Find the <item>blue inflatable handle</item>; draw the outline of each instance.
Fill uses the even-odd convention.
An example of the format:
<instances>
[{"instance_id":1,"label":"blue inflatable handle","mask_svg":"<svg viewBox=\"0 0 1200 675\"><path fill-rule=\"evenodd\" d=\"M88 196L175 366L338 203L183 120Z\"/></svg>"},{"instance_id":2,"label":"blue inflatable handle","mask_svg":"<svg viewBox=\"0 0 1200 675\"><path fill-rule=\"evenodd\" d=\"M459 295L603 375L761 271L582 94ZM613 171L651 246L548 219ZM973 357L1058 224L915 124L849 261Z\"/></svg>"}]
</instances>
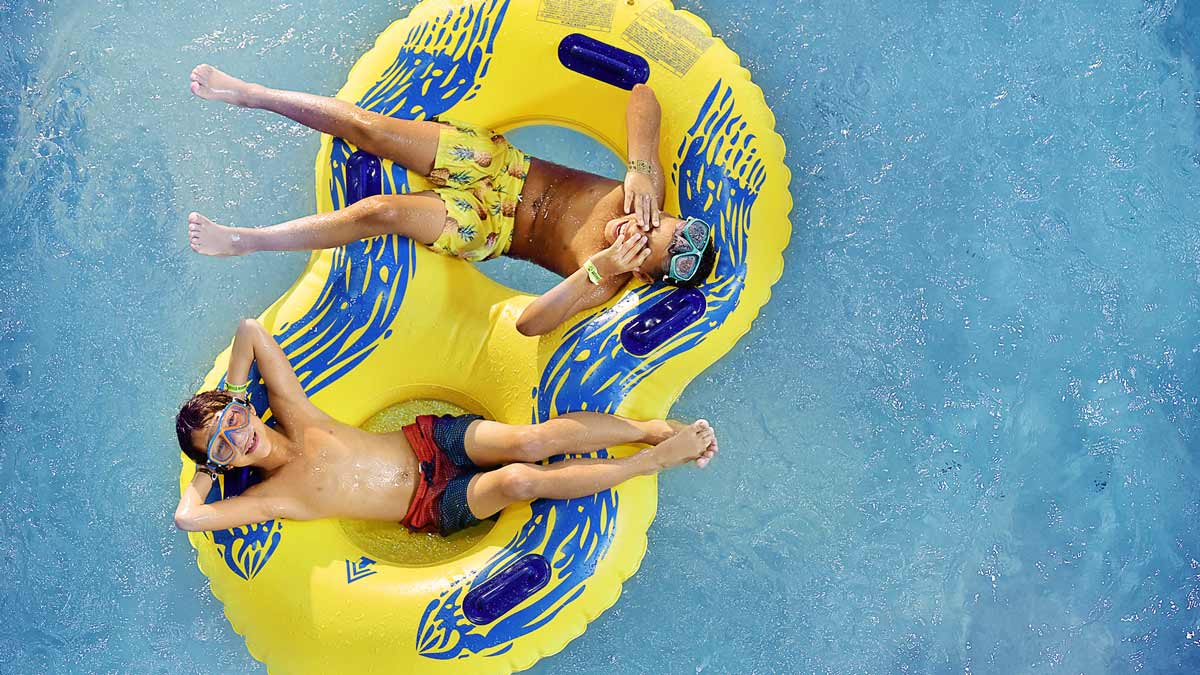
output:
<instances>
[{"instance_id":1,"label":"blue inflatable handle","mask_svg":"<svg viewBox=\"0 0 1200 675\"><path fill-rule=\"evenodd\" d=\"M637 356L644 356L660 345L676 335L700 318L707 309L707 302L703 293L693 288L676 290L625 326L621 333L621 341L626 351Z\"/></svg>"},{"instance_id":2,"label":"blue inflatable handle","mask_svg":"<svg viewBox=\"0 0 1200 675\"><path fill-rule=\"evenodd\" d=\"M350 155L347 161L346 205L352 204L366 197L382 194L382 176L381 163L378 157L364 151L359 150Z\"/></svg>"},{"instance_id":3,"label":"blue inflatable handle","mask_svg":"<svg viewBox=\"0 0 1200 675\"><path fill-rule=\"evenodd\" d=\"M464 614L468 620L477 625L484 625L494 621L534 594L548 583L551 571L548 561L541 554L531 554L523 557L515 563L486 581L465 595L462 605Z\"/></svg>"},{"instance_id":4,"label":"blue inflatable handle","mask_svg":"<svg viewBox=\"0 0 1200 675\"><path fill-rule=\"evenodd\" d=\"M630 91L634 86L648 81L650 71L648 61L643 57L584 35L576 33L567 36L559 43L558 54L559 60L566 68L592 78Z\"/></svg>"}]
</instances>

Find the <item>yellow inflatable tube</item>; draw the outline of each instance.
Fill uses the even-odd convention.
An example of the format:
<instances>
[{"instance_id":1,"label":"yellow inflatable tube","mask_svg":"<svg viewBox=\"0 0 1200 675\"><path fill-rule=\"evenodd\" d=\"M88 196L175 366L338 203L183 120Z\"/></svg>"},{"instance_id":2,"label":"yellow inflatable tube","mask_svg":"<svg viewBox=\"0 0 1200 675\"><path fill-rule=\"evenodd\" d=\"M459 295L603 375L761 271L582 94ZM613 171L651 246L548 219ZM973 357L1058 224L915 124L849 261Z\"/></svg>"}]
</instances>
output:
<instances>
[{"instance_id":1,"label":"yellow inflatable tube","mask_svg":"<svg viewBox=\"0 0 1200 675\"><path fill-rule=\"evenodd\" d=\"M524 125L553 123L582 131L624 157L627 89L640 80L651 84L663 105L661 160L668 173L666 211L701 217L714 226L718 257L715 273L698 291L655 285L630 286L606 307L581 314L542 340L520 336L513 324L531 298L493 282L468 263L440 256L399 237L381 237L314 254L299 281L260 317L280 342L316 405L342 421L377 430L394 429L417 413L459 408L511 423L541 421L571 410L595 410L642 418L663 417L689 381L727 352L748 329L782 271L781 253L790 237L788 175L772 114L737 58L700 19L659 0L427 0L388 28L352 71L338 97L384 114L416 119L442 115L505 131ZM390 523L274 521L235 530L190 535L200 566L252 654L276 673L508 673L561 649L614 601L645 553L647 529L656 510L656 480L646 476L586 499L536 502L508 508L497 521L448 538L410 534ZM318 209L340 208L366 192L402 193L427 188L421 178L362 154L339 139L324 137L316 164ZM248 473L224 477L209 500L237 494L256 479ZM219 386L229 355L225 350L206 379L205 388ZM268 393L255 381L250 400L269 419ZM194 470L185 460L179 481L186 486ZM611 448L600 453L630 453L633 448Z\"/></svg>"}]
</instances>

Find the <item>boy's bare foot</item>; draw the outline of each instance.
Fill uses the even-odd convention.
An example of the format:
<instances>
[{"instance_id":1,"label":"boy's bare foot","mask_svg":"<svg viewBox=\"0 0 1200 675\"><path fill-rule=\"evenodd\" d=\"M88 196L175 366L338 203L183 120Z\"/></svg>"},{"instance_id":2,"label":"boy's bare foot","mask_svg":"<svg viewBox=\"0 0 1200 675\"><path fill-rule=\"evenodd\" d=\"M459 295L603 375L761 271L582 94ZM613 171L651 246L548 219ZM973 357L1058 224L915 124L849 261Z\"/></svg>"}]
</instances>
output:
<instances>
[{"instance_id":1,"label":"boy's bare foot","mask_svg":"<svg viewBox=\"0 0 1200 675\"><path fill-rule=\"evenodd\" d=\"M190 76L192 93L206 100L217 100L230 104L243 107L250 105L251 92L256 85L248 83L227 74L207 64L200 64L193 69Z\"/></svg>"},{"instance_id":2,"label":"boy's bare foot","mask_svg":"<svg viewBox=\"0 0 1200 675\"><path fill-rule=\"evenodd\" d=\"M702 439L707 443L705 449L696 461L698 468L705 468L718 451L718 446L715 432L706 420L701 419L695 423L702 426L701 435Z\"/></svg>"},{"instance_id":3,"label":"boy's bare foot","mask_svg":"<svg viewBox=\"0 0 1200 675\"><path fill-rule=\"evenodd\" d=\"M210 256L233 256L242 254L241 239L237 229L219 225L199 213L193 212L188 217L189 242L193 251Z\"/></svg>"},{"instance_id":4,"label":"boy's bare foot","mask_svg":"<svg viewBox=\"0 0 1200 675\"><path fill-rule=\"evenodd\" d=\"M668 439L689 425L676 420L670 420L658 419L656 420L649 420L642 423L646 434L643 442L651 445L655 445Z\"/></svg>"},{"instance_id":5,"label":"boy's bare foot","mask_svg":"<svg viewBox=\"0 0 1200 675\"><path fill-rule=\"evenodd\" d=\"M715 441L712 430L706 421L700 420L683 428L670 438L645 451L660 470L675 467L690 461L697 461L697 465Z\"/></svg>"}]
</instances>

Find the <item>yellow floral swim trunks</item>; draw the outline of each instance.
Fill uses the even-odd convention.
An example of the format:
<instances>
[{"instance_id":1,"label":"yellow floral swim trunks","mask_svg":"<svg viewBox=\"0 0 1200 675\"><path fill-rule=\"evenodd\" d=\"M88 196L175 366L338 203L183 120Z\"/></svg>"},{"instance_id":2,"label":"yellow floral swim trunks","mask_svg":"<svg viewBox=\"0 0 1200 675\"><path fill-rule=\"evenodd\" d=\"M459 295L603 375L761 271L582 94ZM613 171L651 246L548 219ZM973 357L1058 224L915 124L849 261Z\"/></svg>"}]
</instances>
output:
<instances>
[{"instance_id":1,"label":"yellow floral swim trunks","mask_svg":"<svg viewBox=\"0 0 1200 675\"><path fill-rule=\"evenodd\" d=\"M429 176L433 189L446 205L447 217L443 232L430 247L437 252L474 262L490 259L505 254L511 243L517 205L529 168L529 158L500 135L488 129L442 118L435 120L447 125L441 132L434 166Z\"/></svg>"}]
</instances>

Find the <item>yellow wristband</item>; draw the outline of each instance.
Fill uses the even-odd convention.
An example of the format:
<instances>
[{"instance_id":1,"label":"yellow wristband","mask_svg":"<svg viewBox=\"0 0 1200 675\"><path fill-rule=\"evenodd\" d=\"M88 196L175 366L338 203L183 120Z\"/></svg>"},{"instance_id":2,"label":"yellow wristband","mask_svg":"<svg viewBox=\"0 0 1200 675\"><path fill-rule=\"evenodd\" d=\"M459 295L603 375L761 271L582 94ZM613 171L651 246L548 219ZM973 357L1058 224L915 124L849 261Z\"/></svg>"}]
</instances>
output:
<instances>
[{"instance_id":1,"label":"yellow wristband","mask_svg":"<svg viewBox=\"0 0 1200 675\"><path fill-rule=\"evenodd\" d=\"M583 268L586 272L590 282L595 285L599 285L603 279L603 277L593 262L589 259L584 262Z\"/></svg>"}]
</instances>

